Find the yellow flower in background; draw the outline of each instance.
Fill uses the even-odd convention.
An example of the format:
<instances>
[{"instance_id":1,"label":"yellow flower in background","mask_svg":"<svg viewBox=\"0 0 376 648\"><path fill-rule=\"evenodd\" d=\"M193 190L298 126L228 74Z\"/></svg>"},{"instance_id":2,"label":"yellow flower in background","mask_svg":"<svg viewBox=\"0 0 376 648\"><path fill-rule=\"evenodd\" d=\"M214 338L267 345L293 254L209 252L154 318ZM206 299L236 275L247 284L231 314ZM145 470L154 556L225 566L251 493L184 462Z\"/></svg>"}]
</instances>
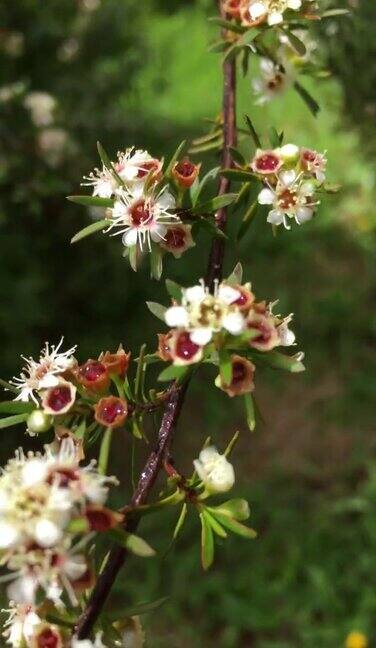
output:
<instances>
[{"instance_id":1,"label":"yellow flower in background","mask_svg":"<svg viewBox=\"0 0 376 648\"><path fill-rule=\"evenodd\" d=\"M345 644L345 648L368 648L369 644L366 635L360 632L354 631L347 636Z\"/></svg>"}]
</instances>

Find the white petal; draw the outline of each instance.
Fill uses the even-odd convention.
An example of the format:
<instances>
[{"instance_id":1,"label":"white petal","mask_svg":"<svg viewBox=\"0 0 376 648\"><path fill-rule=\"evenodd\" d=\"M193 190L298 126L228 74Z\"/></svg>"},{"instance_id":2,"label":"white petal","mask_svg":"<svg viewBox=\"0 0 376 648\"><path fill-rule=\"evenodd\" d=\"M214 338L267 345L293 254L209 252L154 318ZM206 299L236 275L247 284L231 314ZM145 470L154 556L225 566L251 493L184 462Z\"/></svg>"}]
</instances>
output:
<instances>
[{"instance_id":1,"label":"white petal","mask_svg":"<svg viewBox=\"0 0 376 648\"><path fill-rule=\"evenodd\" d=\"M200 302L206 297L206 293L204 287L201 285L197 285L192 287L191 287L184 290L184 296L185 298L189 303Z\"/></svg>"},{"instance_id":2,"label":"white petal","mask_svg":"<svg viewBox=\"0 0 376 648\"><path fill-rule=\"evenodd\" d=\"M46 462L41 459L36 458L32 459L29 459L22 469L22 475L21 473L23 484L27 487L32 486L44 480L46 476L48 471L48 467Z\"/></svg>"},{"instance_id":3,"label":"white petal","mask_svg":"<svg viewBox=\"0 0 376 648\"><path fill-rule=\"evenodd\" d=\"M308 207L299 207L296 211L296 215L295 217L298 224L302 224L308 221L312 218L313 214L313 209Z\"/></svg>"},{"instance_id":4,"label":"white petal","mask_svg":"<svg viewBox=\"0 0 376 648\"><path fill-rule=\"evenodd\" d=\"M80 555L70 557L68 561L64 565L63 569L69 580L74 581L82 577L86 573L87 569L87 563L84 557Z\"/></svg>"},{"instance_id":5,"label":"white petal","mask_svg":"<svg viewBox=\"0 0 376 648\"><path fill-rule=\"evenodd\" d=\"M275 67L273 62L269 59L265 58L261 58L260 63L260 69L264 75L269 75L274 74L274 69Z\"/></svg>"},{"instance_id":6,"label":"white petal","mask_svg":"<svg viewBox=\"0 0 376 648\"><path fill-rule=\"evenodd\" d=\"M38 389L47 389L51 387L54 387L58 385L61 379L59 381L59 379L56 375L52 374L46 374L40 381L39 379Z\"/></svg>"},{"instance_id":7,"label":"white petal","mask_svg":"<svg viewBox=\"0 0 376 648\"><path fill-rule=\"evenodd\" d=\"M231 304L235 302L241 295L239 291L235 289L228 285L222 284L219 286L218 293L218 297L219 299L227 304Z\"/></svg>"},{"instance_id":8,"label":"white petal","mask_svg":"<svg viewBox=\"0 0 376 648\"><path fill-rule=\"evenodd\" d=\"M175 207L175 200L171 193L167 191L164 191L158 198L157 202L158 204L161 208L166 210Z\"/></svg>"},{"instance_id":9,"label":"white petal","mask_svg":"<svg viewBox=\"0 0 376 648\"><path fill-rule=\"evenodd\" d=\"M61 529L58 525L51 521L47 519L42 519L36 523L33 536L40 546L45 547L50 547L56 544L61 538L63 534Z\"/></svg>"},{"instance_id":10,"label":"white petal","mask_svg":"<svg viewBox=\"0 0 376 648\"><path fill-rule=\"evenodd\" d=\"M203 346L210 342L212 338L213 332L211 328L198 328L193 330L190 334L190 338L193 343L198 345Z\"/></svg>"},{"instance_id":11,"label":"white petal","mask_svg":"<svg viewBox=\"0 0 376 648\"><path fill-rule=\"evenodd\" d=\"M296 171L295 172L293 169L289 170L281 171L279 175L279 178L281 182L284 186L289 187L296 181L297 175Z\"/></svg>"},{"instance_id":12,"label":"white petal","mask_svg":"<svg viewBox=\"0 0 376 648\"><path fill-rule=\"evenodd\" d=\"M282 21L283 23L283 14L279 12L275 11L270 14L268 18L268 23L271 27L273 25L280 24Z\"/></svg>"},{"instance_id":13,"label":"white petal","mask_svg":"<svg viewBox=\"0 0 376 648\"><path fill-rule=\"evenodd\" d=\"M271 189L265 188L263 189L262 189L258 196L258 200L259 204L266 205L271 205L273 204L275 199L275 195L273 191Z\"/></svg>"},{"instance_id":14,"label":"white petal","mask_svg":"<svg viewBox=\"0 0 376 648\"><path fill-rule=\"evenodd\" d=\"M17 544L20 537L19 531L17 530L16 526L9 523L5 521L0 521L0 549L7 549Z\"/></svg>"},{"instance_id":15,"label":"white petal","mask_svg":"<svg viewBox=\"0 0 376 648\"><path fill-rule=\"evenodd\" d=\"M26 603L33 604L35 600L35 597L38 584L34 578L30 576L22 576L13 582L7 589L7 594L9 599L14 601L17 603Z\"/></svg>"},{"instance_id":16,"label":"white petal","mask_svg":"<svg viewBox=\"0 0 376 648\"><path fill-rule=\"evenodd\" d=\"M309 181L304 181L306 182L303 182L299 188L299 189L298 193L303 196L312 196L315 190L315 186L313 182Z\"/></svg>"},{"instance_id":17,"label":"white petal","mask_svg":"<svg viewBox=\"0 0 376 648\"><path fill-rule=\"evenodd\" d=\"M167 227L164 225L156 223L150 229L150 233L152 240L156 242L160 242L165 236L167 231Z\"/></svg>"},{"instance_id":18,"label":"white petal","mask_svg":"<svg viewBox=\"0 0 376 648\"><path fill-rule=\"evenodd\" d=\"M257 2L253 2L249 7L249 11L250 15L253 20L256 20L267 13L267 8L264 2L258 1Z\"/></svg>"},{"instance_id":19,"label":"white petal","mask_svg":"<svg viewBox=\"0 0 376 648\"><path fill-rule=\"evenodd\" d=\"M132 247L137 244L138 234L137 230L133 228L130 228L122 237L122 243L127 247Z\"/></svg>"},{"instance_id":20,"label":"white petal","mask_svg":"<svg viewBox=\"0 0 376 648\"><path fill-rule=\"evenodd\" d=\"M245 326L245 320L243 316L240 312L234 312L236 313L231 313L224 318L222 323L224 328L233 335L238 335L244 330Z\"/></svg>"},{"instance_id":21,"label":"white petal","mask_svg":"<svg viewBox=\"0 0 376 648\"><path fill-rule=\"evenodd\" d=\"M271 224L278 225L282 224L284 221L284 212L280 210L275 209L270 211L267 218L267 222Z\"/></svg>"},{"instance_id":22,"label":"white petal","mask_svg":"<svg viewBox=\"0 0 376 648\"><path fill-rule=\"evenodd\" d=\"M189 319L187 310L182 306L173 306L167 310L164 316L167 325L171 327L187 327L189 323Z\"/></svg>"},{"instance_id":23,"label":"white petal","mask_svg":"<svg viewBox=\"0 0 376 648\"><path fill-rule=\"evenodd\" d=\"M301 4L301 0L288 0L287 4L288 8L293 9L291 10L296 10L300 9L302 2Z\"/></svg>"},{"instance_id":24,"label":"white petal","mask_svg":"<svg viewBox=\"0 0 376 648\"><path fill-rule=\"evenodd\" d=\"M280 154L284 160L290 160L290 161L298 158L299 152L299 147L294 144L286 144L280 148Z\"/></svg>"}]
</instances>

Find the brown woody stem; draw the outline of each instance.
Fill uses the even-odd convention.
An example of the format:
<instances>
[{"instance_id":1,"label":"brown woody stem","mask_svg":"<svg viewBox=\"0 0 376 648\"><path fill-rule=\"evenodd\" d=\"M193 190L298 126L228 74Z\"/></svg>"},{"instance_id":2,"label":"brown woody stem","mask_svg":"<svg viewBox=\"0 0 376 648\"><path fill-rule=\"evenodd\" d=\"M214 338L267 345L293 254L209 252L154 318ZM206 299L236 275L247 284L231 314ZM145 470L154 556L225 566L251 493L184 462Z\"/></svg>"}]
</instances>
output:
<instances>
[{"instance_id":1,"label":"brown woody stem","mask_svg":"<svg viewBox=\"0 0 376 648\"><path fill-rule=\"evenodd\" d=\"M134 509L146 503L163 463L168 457L175 429L178 421L188 385L188 381L183 385L172 387L165 408L158 435L156 447L149 456L140 476L137 486L130 503L126 508L129 512L126 516L125 527L128 532L134 532L137 528L140 517ZM99 577L86 607L79 619L75 629L76 636L80 639L88 638L105 604L116 578L128 555L128 550L116 544L111 550L105 568ZM236 144L236 61L232 59L224 62L223 119L224 146L222 157L222 168L228 168L232 166L232 158L230 148ZM225 247L224 239L215 238L212 243L206 278L207 285L213 290L215 280L221 280ZM227 220L227 211L225 207L218 211L215 218L218 228L225 232ZM222 177L220 181L218 195L223 195L229 191L230 183L228 179Z\"/></svg>"}]
</instances>

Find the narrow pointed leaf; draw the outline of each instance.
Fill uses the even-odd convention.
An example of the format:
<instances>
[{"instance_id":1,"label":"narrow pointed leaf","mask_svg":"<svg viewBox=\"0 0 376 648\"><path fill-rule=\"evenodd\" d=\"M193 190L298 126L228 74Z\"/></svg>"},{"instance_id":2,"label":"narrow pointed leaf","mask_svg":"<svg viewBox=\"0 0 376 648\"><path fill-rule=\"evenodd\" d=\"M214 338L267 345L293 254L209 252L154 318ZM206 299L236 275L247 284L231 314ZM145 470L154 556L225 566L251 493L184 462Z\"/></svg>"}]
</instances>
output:
<instances>
[{"instance_id":1,"label":"narrow pointed leaf","mask_svg":"<svg viewBox=\"0 0 376 648\"><path fill-rule=\"evenodd\" d=\"M187 512L187 504L184 502L176 525L173 534L173 540L176 540L184 524L186 518Z\"/></svg>"},{"instance_id":2,"label":"narrow pointed leaf","mask_svg":"<svg viewBox=\"0 0 376 648\"><path fill-rule=\"evenodd\" d=\"M232 159L238 164L243 167L246 166L246 160L242 153L237 149L233 147L230 147L229 149L231 153Z\"/></svg>"},{"instance_id":3,"label":"narrow pointed leaf","mask_svg":"<svg viewBox=\"0 0 376 648\"><path fill-rule=\"evenodd\" d=\"M294 87L297 92L305 103L313 115L316 117L320 109L320 107L316 100L312 96L299 82L295 82Z\"/></svg>"},{"instance_id":4,"label":"narrow pointed leaf","mask_svg":"<svg viewBox=\"0 0 376 648\"><path fill-rule=\"evenodd\" d=\"M146 304L151 313L161 320L165 323L165 313L167 309L166 307L156 302L148 301L147 300Z\"/></svg>"},{"instance_id":5,"label":"narrow pointed leaf","mask_svg":"<svg viewBox=\"0 0 376 648\"><path fill-rule=\"evenodd\" d=\"M242 263L238 262L229 276L226 281L231 284L240 284L242 283L243 275L243 270Z\"/></svg>"},{"instance_id":6,"label":"narrow pointed leaf","mask_svg":"<svg viewBox=\"0 0 376 648\"><path fill-rule=\"evenodd\" d=\"M204 512L200 512L201 528L201 560L204 571L205 570L209 569L213 562L214 556L214 543L213 532L211 527L206 517Z\"/></svg>"},{"instance_id":7,"label":"narrow pointed leaf","mask_svg":"<svg viewBox=\"0 0 376 648\"><path fill-rule=\"evenodd\" d=\"M214 212L221 208L225 207L234 202L237 197L237 193L228 193L218 196L217 196L210 200L195 206L193 210L192 210L194 214L197 214L210 212Z\"/></svg>"},{"instance_id":8,"label":"narrow pointed leaf","mask_svg":"<svg viewBox=\"0 0 376 648\"><path fill-rule=\"evenodd\" d=\"M232 366L231 357L228 352L224 350L220 350L219 355L220 373L222 382L226 385L230 385L232 378Z\"/></svg>"},{"instance_id":9,"label":"narrow pointed leaf","mask_svg":"<svg viewBox=\"0 0 376 648\"><path fill-rule=\"evenodd\" d=\"M233 518L232 518L225 514L219 513L216 510L216 519L226 528L236 534L245 538L250 539L256 539L257 535L256 531L242 524Z\"/></svg>"},{"instance_id":10,"label":"narrow pointed leaf","mask_svg":"<svg viewBox=\"0 0 376 648\"><path fill-rule=\"evenodd\" d=\"M116 542L134 554L141 557L150 557L155 556L156 553L145 540L134 534L129 533L120 528L116 528L108 531L108 535Z\"/></svg>"},{"instance_id":11,"label":"narrow pointed leaf","mask_svg":"<svg viewBox=\"0 0 376 648\"><path fill-rule=\"evenodd\" d=\"M256 426L255 411L252 393L248 393L244 395L244 401L245 405L247 422L249 429L253 432Z\"/></svg>"},{"instance_id":12,"label":"narrow pointed leaf","mask_svg":"<svg viewBox=\"0 0 376 648\"><path fill-rule=\"evenodd\" d=\"M253 174L244 170L238 169L225 169L219 172L221 175L230 180L236 182L251 182L257 180Z\"/></svg>"},{"instance_id":13,"label":"narrow pointed leaf","mask_svg":"<svg viewBox=\"0 0 376 648\"><path fill-rule=\"evenodd\" d=\"M213 16L215 17L210 17L208 20L213 23L223 28L223 29L227 29L233 31L237 33L242 34L246 31L246 29L240 25L234 22L223 19L219 17Z\"/></svg>"},{"instance_id":14,"label":"narrow pointed leaf","mask_svg":"<svg viewBox=\"0 0 376 648\"><path fill-rule=\"evenodd\" d=\"M288 39L291 46L296 52L299 56L305 56L307 52L306 48L303 42L291 31L287 29L283 29L284 33L287 38Z\"/></svg>"},{"instance_id":15,"label":"narrow pointed leaf","mask_svg":"<svg viewBox=\"0 0 376 648\"><path fill-rule=\"evenodd\" d=\"M165 175L170 178L172 170L175 164L178 160L186 144L186 140L183 140L179 145L176 150L169 162L166 169Z\"/></svg>"},{"instance_id":16,"label":"narrow pointed leaf","mask_svg":"<svg viewBox=\"0 0 376 648\"><path fill-rule=\"evenodd\" d=\"M89 236L101 230L108 226L108 219L103 219L93 223L79 231L71 240L72 244L77 242L88 236Z\"/></svg>"},{"instance_id":17,"label":"narrow pointed leaf","mask_svg":"<svg viewBox=\"0 0 376 648\"><path fill-rule=\"evenodd\" d=\"M227 501L215 507L209 507L209 510L212 512L223 514L235 519L239 521L244 521L248 519L250 515L250 511L248 502L244 499L240 498L235 498Z\"/></svg>"},{"instance_id":18,"label":"narrow pointed leaf","mask_svg":"<svg viewBox=\"0 0 376 648\"><path fill-rule=\"evenodd\" d=\"M201 218L194 224L198 227L202 227L202 229L206 230L208 233L217 238L221 238L225 240L228 238L226 234L216 226L214 222L208 219L204 218Z\"/></svg>"},{"instance_id":19,"label":"narrow pointed leaf","mask_svg":"<svg viewBox=\"0 0 376 648\"><path fill-rule=\"evenodd\" d=\"M190 366L179 366L171 365L165 369L159 374L158 379L159 381L164 382L172 380L176 380L180 381L188 372Z\"/></svg>"},{"instance_id":20,"label":"narrow pointed leaf","mask_svg":"<svg viewBox=\"0 0 376 648\"><path fill-rule=\"evenodd\" d=\"M36 405L32 403L28 402L16 401L4 401L0 403L0 413L5 414L16 414L29 413L35 409Z\"/></svg>"},{"instance_id":21,"label":"narrow pointed leaf","mask_svg":"<svg viewBox=\"0 0 376 648\"><path fill-rule=\"evenodd\" d=\"M220 169L220 167L215 167L208 172L196 186L193 185L191 188L191 195L192 205L195 206L198 199L201 193L206 185L210 180L214 180L217 176Z\"/></svg>"},{"instance_id":22,"label":"narrow pointed leaf","mask_svg":"<svg viewBox=\"0 0 376 648\"><path fill-rule=\"evenodd\" d=\"M239 229L237 237L238 241L239 241L245 236L249 229L257 213L258 209L258 201L256 200L251 204L246 213Z\"/></svg>"},{"instance_id":23,"label":"narrow pointed leaf","mask_svg":"<svg viewBox=\"0 0 376 648\"><path fill-rule=\"evenodd\" d=\"M250 119L246 114L245 116L245 120L256 148L262 148L260 139Z\"/></svg>"},{"instance_id":24,"label":"narrow pointed leaf","mask_svg":"<svg viewBox=\"0 0 376 648\"><path fill-rule=\"evenodd\" d=\"M102 198L97 196L78 196L73 195L66 197L69 201L79 205L88 206L108 208L112 208L114 205L114 200L106 198Z\"/></svg>"},{"instance_id":25,"label":"narrow pointed leaf","mask_svg":"<svg viewBox=\"0 0 376 648\"><path fill-rule=\"evenodd\" d=\"M210 526L215 534L218 536L222 538L226 538L228 535L222 525L218 522L214 516L210 515L208 509L205 509L205 517Z\"/></svg>"},{"instance_id":26,"label":"narrow pointed leaf","mask_svg":"<svg viewBox=\"0 0 376 648\"><path fill-rule=\"evenodd\" d=\"M150 257L151 277L159 281L162 275L163 271L163 253L160 247L154 244L151 251Z\"/></svg>"},{"instance_id":27,"label":"narrow pointed leaf","mask_svg":"<svg viewBox=\"0 0 376 648\"><path fill-rule=\"evenodd\" d=\"M270 127L269 130L269 140L272 147L273 148L278 148L280 145L280 138L278 134L278 133L274 127Z\"/></svg>"},{"instance_id":28,"label":"narrow pointed leaf","mask_svg":"<svg viewBox=\"0 0 376 648\"><path fill-rule=\"evenodd\" d=\"M29 415L29 413L25 413L23 414L18 414L0 419L0 429L4 429L24 422L28 419Z\"/></svg>"},{"instance_id":29,"label":"narrow pointed leaf","mask_svg":"<svg viewBox=\"0 0 376 648\"><path fill-rule=\"evenodd\" d=\"M180 301L182 296L182 287L177 283L169 279L167 279L165 283L166 283L166 288L170 296L178 301Z\"/></svg>"}]
</instances>

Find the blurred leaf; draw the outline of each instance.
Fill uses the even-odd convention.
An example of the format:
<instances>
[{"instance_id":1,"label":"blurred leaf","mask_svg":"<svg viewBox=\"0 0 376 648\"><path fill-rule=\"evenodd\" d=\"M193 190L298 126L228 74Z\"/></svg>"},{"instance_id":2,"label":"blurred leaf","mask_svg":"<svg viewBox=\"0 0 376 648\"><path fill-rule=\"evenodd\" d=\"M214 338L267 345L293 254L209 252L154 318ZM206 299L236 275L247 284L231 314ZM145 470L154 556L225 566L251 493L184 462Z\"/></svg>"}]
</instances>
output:
<instances>
[{"instance_id":1,"label":"blurred leaf","mask_svg":"<svg viewBox=\"0 0 376 648\"><path fill-rule=\"evenodd\" d=\"M232 380L232 363L230 354L226 351L220 348L219 353L219 359L220 373L222 382L226 385L230 384Z\"/></svg>"},{"instance_id":2,"label":"blurred leaf","mask_svg":"<svg viewBox=\"0 0 376 648\"><path fill-rule=\"evenodd\" d=\"M173 540L176 540L184 524L186 518L187 512L187 506L186 502L184 502L176 525L173 534Z\"/></svg>"},{"instance_id":3,"label":"blurred leaf","mask_svg":"<svg viewBox=\"0 0 376 648\"><path fill-rule=\"evenodd\" d=\"M242 524L233 518L232 518L225 514L220 513L216 510L212 509L213 514L215 513L216 519L226 528L238 535L248 539L256 539L257 535L256 531Z\"/></svg>"},{"instance_id":4,"label":"blurred leaf","mask_svg":"<svg viewBox=\"0 0 376 648\"><path fill-rule=\"evenodd\" d=\"M237 149L233 147L229 147L229 150L231 154L233 160L238 164L243 167L247 164L246 160L242 153Z\"/></svg>"},{"instance_id":5,"label":"blurred leaf","mask_svg":"<svg viewBox=\"0 0 376 648\"><path fill-rule=\"evenodd\" d=\"M166 283L165 281L167 291L172 298L178 301L180 301L182 297L182 287L177 283L169 279L166 279Z\"/></svg>"},{"instance_id":6,"label":"blurred leaf","mask_svg":"<svg viewBox=\"0 0 376 648\"><path fill-rule=\"evenodd\" d=\"M84 228L77 233L71 240L72 244L77 242L90 235L100 230L103 231L106 226L108 226L108 219L102 219L104 220L97 221Z\"/></svg>"},{"instance_id":7,"label":"blurred leaf","mask_svg":"<svg viewBox=\"0 0 376 648\"><path fill-rule=\"evenodd\" d=\"M236 33L243 34L246 29L246 28L242 26L235 22L229 21L216 16L212 17L209 17L208 20L213 23L225 29L236 32Z\"/></svg>"},{"instance_id":8,"label":"blurred leaf","mask_svg":"<svg viewBox=\"0 0 376 648\"><path fill-rule=\"evenodd\" d=\"M4 429L18 424L24 422L28 419L29 415L29 413L23 413L25 414L20 414L0 419L0 429Z\"/></svg>"},{"instance_id":9,"label":"blurred leaf","mask_svg":"<svg viewBox=\"0 0 376 648\"><path fill-rule=\"evenodd\" d=\"M30 402L12 401L4 401L0 403L0 413L11 414L25 413L27 412L29 413L35 409L36 409L36 405Z\"/></svg>"},{"instance_id":10,"label":"blurred leaf","mask_svg":"<svg viewBox=\"0 0 376 648\"><path fill-rule=\"evenodd\" d=\"M245 405L247 422L249 429L253 432L256 426L255 414L255 410L254 405L252 393L251 394L250 392L243 395Z\"/></svg>"},{"instance_id":11,"label":"blurred leaf","mask_svg":"<svg viewBox=\"0 0 376 648\"><path fill-rule=\"evenodd\" d=\"M296 52L299 56L303 57L306 55L307 51L304 43L291 31L287 29L283 29L283 31L289 42L291 46Z\"/></svg>"},{"instance_id":12,"label":"blurred leaf","mask_svg":"<svg viewBox=\"0 0 376 648\"><path fill-rule=\"evenodd\" d=\"M196 221L196 226L201 227L214 237L219 238L226 240L228 238L226 234L216 226L214 222L210 220L203 217Z\"/></svg>"},{"instance_id":13,"label":"blurred leaf","mask_svg":"<svg viewBox=\"0 0 376 648\"><path fill-rule=\"evenodd\" d=\"M208 507L208 511L214 511L224 515L226 515L239 521L244 521L248 519L250 515L250 511L248 502L244 499L240 498L235 498L227 501L215 507Z\"/></svg>"},{"instance_id":14,"label":"blurred leaf","mask_svg":"<svg viewBox=\"0 0 376 648\"><path fill-rule=\"evenodd\" d=\"M237 169L225 169L219 172L221 175L230 180L237 182L241 182L245 181L250 182L256 180L255 176L251 173L243 170Z\"/></svg>"},{"instance_id":15,"label":"blurred leaf","mask_svg":"<svg viewBox=\"0 0 376 648\"><path fill-rule=\"evenodd\" d=\"M179 157L184 149L186 142L184 139L179 145L176 150L169 162L167 166L166 171L165 173L166 177L170 177L171 175L172 170L177 161L178 161Z\"/></svg>"},{"instance_id":16,"label":"blurred leaf","mask_svg":"<svg viewBox=\"0 0 376 648\"><path fill-rule=\"evenodd\" d=\"M272 147L273 148L277 148L279 147L281 143L280 138L276 129L272 126L269 129L269 140Z\"/></svg>"},{"instance_id":17,"label":"blurred leaf","mask_svg":"<svg viewBox=\"0 0 376 648\"><path fill-rule=\"evenodd\" d=\"M243 275L243 268L242 263L238 262L229 276L226 281L231 284L240 284L242 283Z\"/></svg>"},{"instance_id":18,"label":"blurred leaf","mask_svg":"<svg viewBox=\"0 0 376 648\"><path fill-rule=\"evenodd\" d=\"M239 241L245 236L252 223L253 222L258 210L258 202L256 199L250 206L246 212L238 232L237 239Z\"/></svg>"},{"instance_id":19,"label":"blurred leaf","mask_svg":"<svg viewBox=\"0 0 376 648\"><path fill-rule=\"evenodd\" d=\"M152 247L150 255L151 277L159 281L162 275L163 271L163 252L158 245L152 245Z\"/></svg>"},{"instance_id":20,"label":"blurred leaf","mask_svg":"<svg viewBox=\"0 0 376 648\"><path fill-rule=\"evenodd\" d=\"M173 380L175 379L180 380L188 373L190 367L189 365L179 366L171 365L164 370L158 375L158 380L162 382Z\"/></svg>"},{"instance_id":21,"label":"blurred leaf","mask_svg":"<svg viewBox=\"0 0 376 648\"><path fill-rule=\"evenodd\" d=\"M67 200L76 204L87 206L99 207L108 208L112 208L114 205L114 200L106 198L101 198L97 196L78 196L71 195L73 196L67 196Z\"/></svg>"},{"instance_id":22,"label":"blurred leaf","mask_svg":"<svg viewBox=\"0 0 376 648\"><path fill-rule=\"evenodd\" d=\"M199 214L211 212L214 212L221 208L225 207L233 203L237 196L237 193L228 193L215 197L210 200L195 206L192 212L195 214Z\"/></svg>"},{"instance_id":23,"label":"blurred leaf","mask_svg":"<svg viewBox=\"0 0 376 648\"><path fill-rule=\"evenodd\" d=\"M148 543L140 537L134 534L129 533L124 530L120 528L114 528L106 533L116 542L128 550L132 553L140 557L152 557L156 555L156 553Z\"/></svg>"},{"instance_id":24,"label":"blurred leaf","mask_svg":"<svg viewBox=\"0 0 376 648\"><path fill-rule=\"evenodd\" d=\"M216 178L221 167L215 167L208 172L196 186L197 187L191 186L191 196L192 204L194 207L202 191L208 182Z\"/></svg>"},{"instance_id":25,"label":"blurred leaf","mask_svg":"<svg viewBox=\"0 0 376 648\"><path fill-rule=\"evenodd\" d=\"M297 92L305 103L313 115L316 117L318 112L319 112L320 108L319 104L317 102L311 95L299 82L295 82L294 87Z\"/></svg>"},{"instance_id":26,"label":"blurred leaf","mask_svg":"<svg viewBox=\"0 0 376 648\"><path fill-rule=\"evenodd\" d=\"M262 148L260 139L250 119L246 114L245 116L245 120L251 135L253 141L257 149L258 148Z\"/></svg>"},{"instance_id":27,"label":"blurred leaf","mask_svg":"<svg viewBox=\"0 0 376 648\"><path fill-rule=\"evenodd\" d=\"M201 559L202 565L204 570L207 570L211 565L213 561L214 557L214 545L213 532L204 511L200 512L201 528Z\"/></svg>"},{"instance_id":28,"label":"blurred leaf","mask_svg":"<svg viewBox=\"0 0 376 648\"><path fill-rule=\"evenodd\" d=\"M156 302L147 301L146 304L151 313L161 320L165 323L165 313L167 309L166 307Z\"/></svg>"}]
</instances>

